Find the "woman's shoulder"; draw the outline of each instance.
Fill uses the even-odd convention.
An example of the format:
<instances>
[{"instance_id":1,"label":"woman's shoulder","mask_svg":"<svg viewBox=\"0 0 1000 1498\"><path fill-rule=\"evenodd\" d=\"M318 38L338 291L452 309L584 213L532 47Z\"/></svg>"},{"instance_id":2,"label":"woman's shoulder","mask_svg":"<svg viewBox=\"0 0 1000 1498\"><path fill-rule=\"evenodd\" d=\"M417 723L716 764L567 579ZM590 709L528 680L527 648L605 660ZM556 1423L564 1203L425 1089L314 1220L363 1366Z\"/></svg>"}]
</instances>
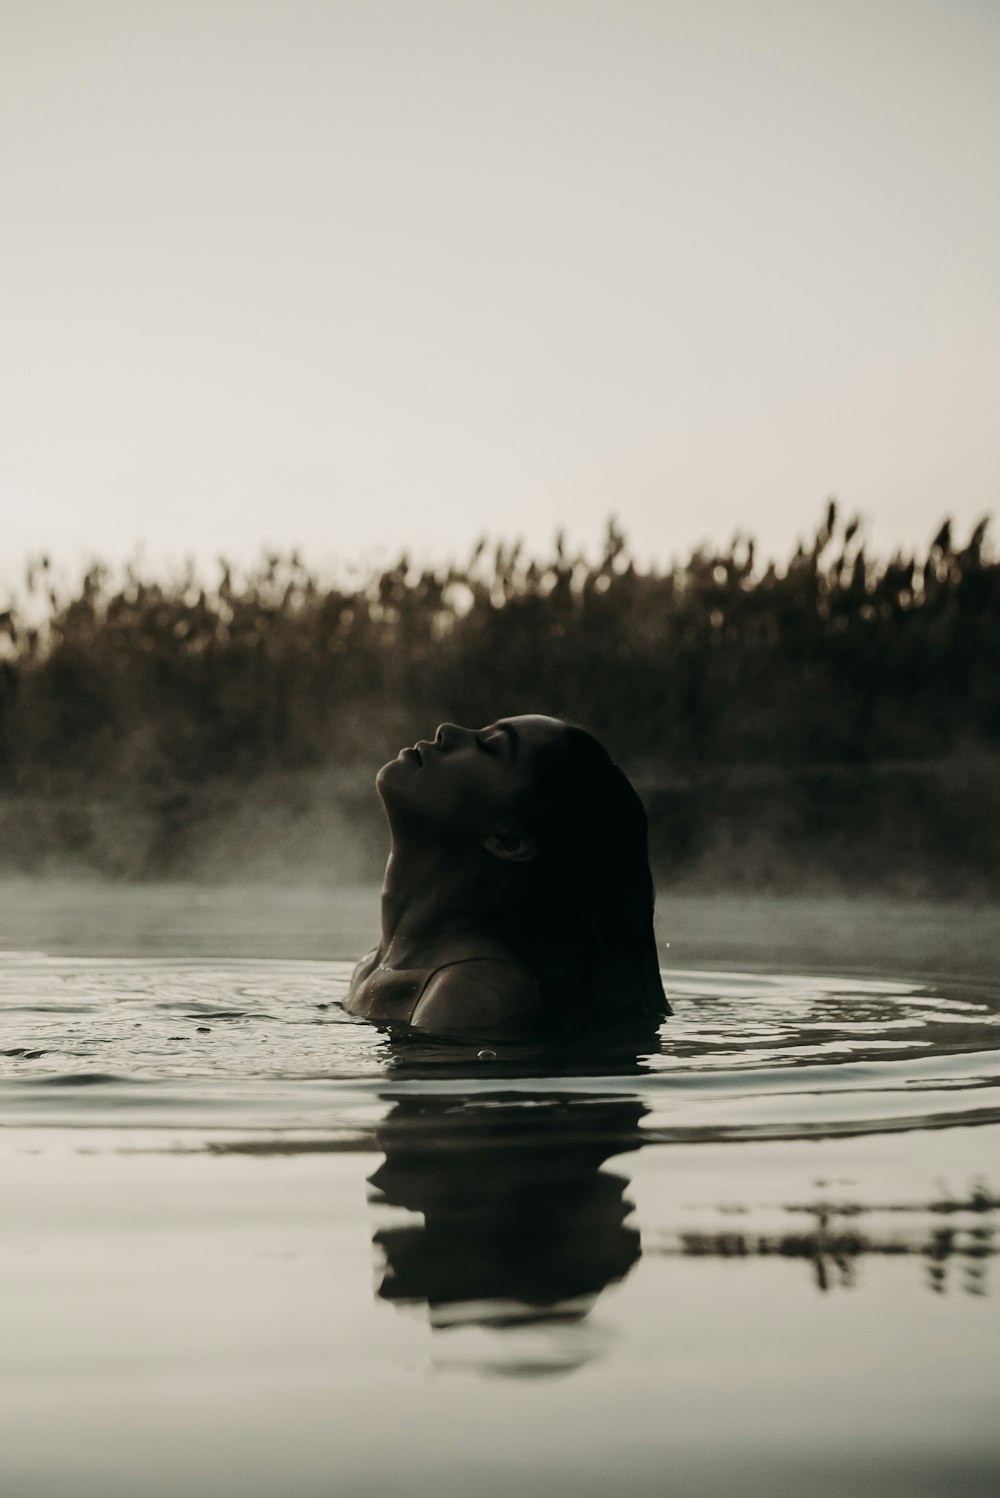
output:
<instances>
[{"instance_id":1,"label":"woman's shoulder","mask_svg":"<svg viewBox=\"0 0 1000 1498\"><path fill-rule=\"evenodd\" d=\"M396 967L379 948L362 957L355 969L342 1005L348 1012L376 1023L409 1025L422 1030L457 1034L528 1025L539 1020L543 1000L536 979L503 942L488 933L470 933L437 940L411 965Z\"/></svg>"},{"instance_id":2,"label":"woman's shoulder","mask_svg":"<svg viewBox=\"0 0 1000 1498\"><path fill-rule=\"evenodd\" d=\"M382 950L380 946L362 957L355 967L341 1006L350 1014L378 1023L405 1022L419 994L423 980L423 974L409 969L400 970L384 963Z\"/></svg>"},{"instance_id":3,"label":"woman's shoulder","mask_svg":"<svg viewBox=\"0 0 1000 1498\"><path fill-rule=\"evenodd\" d=\"M537 983L528 969L511 954L498 946L496 950L480 951L466 955L453 955L430 974L410 1018L410 1025L418 1029L449 1034L493 1032L499 1028L523 1028L541 1020L543 1009L542 997Z\"/></svg>"}]
</instances>

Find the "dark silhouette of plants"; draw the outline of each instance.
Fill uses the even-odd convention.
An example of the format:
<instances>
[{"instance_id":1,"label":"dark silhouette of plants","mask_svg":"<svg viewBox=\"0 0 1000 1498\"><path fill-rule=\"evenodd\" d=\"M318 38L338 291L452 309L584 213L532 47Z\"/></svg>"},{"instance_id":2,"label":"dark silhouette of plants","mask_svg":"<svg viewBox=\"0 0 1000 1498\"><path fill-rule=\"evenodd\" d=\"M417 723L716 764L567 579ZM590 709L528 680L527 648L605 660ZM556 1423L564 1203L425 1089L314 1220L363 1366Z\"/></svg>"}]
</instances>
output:
<instances>
[{"instance_id":1,"label":"dark silhouette of plants","mask_svg":"<svg viewBox=\"0 0 1000 1498\"><path fill-rule=\"evenodd\" d=\"M592 727L635 778L647 801L654 865L662 876L705 868L708 877L761 889L808 868L835 883L884 878L914 888L996 890L1000 875L1000 568L982 520L963 545L945 522L924 556L871 557L858 519L842 521L831 502L816 535L783 565L760 565L752 540L739 535L726 551L702 550L666 569L639 565L613 520L597 558L572 552L558 535L548 556L530 557L517 545L480 543L465 564L418 569L404 556L390 568L321 580L296 555L269 556L244 575L222 561L212 584L188 570L170 579L95 565L72 587L59 586L44 558L28 565L23 588L0 615L0 830L15 866L30 868L61 847L110 869L156 873L197 864L193 834L283 775L335 771L333 796L371 843L371 768L445 719L477 725L510 712L548 712ZM137 808L142 820L114 830L99 805Z\"/></svg>"},{"instance_id":2,"label":"dark silhouette of plants","mask_svg":"<svg viewBox=\"0 0 1000 1498\"><path fill-rule=\"evenodd\" d=\"M73 782L166 787L328 764L371 763L444 718L478 722L509 711L542 710L576 718L606 738L622 761L654 778L715 766L814 766L938 760L971 743L995 749L1000 735L1000 563L988 552L985 520L961 546L944 523L925 556L870 557L857 519L843 525L832 503L815 538L783 567L758 565L753 541L738 536L726 552L701 551L665 570L638 566L614 520L596 560L569 552L561 536L548 557L530 558L519 545L478 546L465 565L418 571L405 556L384 571L324 583L297 556L270 556L245 576L220 561L215 583L206 586L191 570L169 581L94 565L71 590L58 588L44 558L28 567L23 593L0 614L0 770L9 786L28 788Z\"/></svg>"}]
</instances>

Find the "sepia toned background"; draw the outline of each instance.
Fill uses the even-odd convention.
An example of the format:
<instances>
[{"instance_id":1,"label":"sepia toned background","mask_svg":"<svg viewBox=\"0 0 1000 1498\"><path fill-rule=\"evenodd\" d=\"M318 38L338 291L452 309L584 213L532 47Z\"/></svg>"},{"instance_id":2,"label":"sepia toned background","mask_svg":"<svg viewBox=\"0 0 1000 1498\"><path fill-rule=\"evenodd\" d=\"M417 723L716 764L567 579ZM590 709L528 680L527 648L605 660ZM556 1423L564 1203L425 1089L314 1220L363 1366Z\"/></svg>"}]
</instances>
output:
<instances>
[{"instance_id":1,"label":"sepia toned background","mask_svg":"<svg viewBox=\"0 0 1000 1498\"><path fill-rule=\"evenodd\" d=\"M448 0L41 4L6 6L0 55L0 150L5 186L5 315L0 367L0 847L12 871L78 868L133 875L297 871L311 879L370 877L383 847L370 779L379 761L447 717L475 723L529 708L577 717L604 737L644 790L660 877L760 887L876 881L910 892L992 889L1000 845L997 561L986 518L996 505L1000 368L999 14L976 0L836 5Z\"/></svg>"},{"instance_id":2,"label":"sepia toned background","mask_svg":"<svg viewBox=\"0 0 1000 1498\"><path fill-rule=\"evenodd\" d=\"M1000 5L976 0L7 0L0 7L0 1172L0 1490L5 1498L382 1498L386 1494L546 1498L996 1498L1000 1371L1000 1064L1000 552L995 525L1000 431ZM590 724L632 776L648 807L659 959L672 1013L654 1039L563 1035L555 1044L473 1043L359 1021L343 1008L359 955L377 943L386 830L372 785L379 764L447 718L474 724L536 709Z\"/></svg>"}]
</instances>

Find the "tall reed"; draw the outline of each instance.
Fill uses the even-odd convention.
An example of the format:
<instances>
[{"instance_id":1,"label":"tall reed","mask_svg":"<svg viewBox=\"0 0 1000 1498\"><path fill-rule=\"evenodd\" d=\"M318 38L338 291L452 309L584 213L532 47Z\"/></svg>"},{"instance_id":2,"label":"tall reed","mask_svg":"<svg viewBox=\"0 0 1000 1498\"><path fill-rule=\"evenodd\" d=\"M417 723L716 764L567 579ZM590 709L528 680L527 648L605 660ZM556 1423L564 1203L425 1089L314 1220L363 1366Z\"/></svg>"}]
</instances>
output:
<instances>
[{"instance_id":1,"label":"tall reed","mask_svg":"<svg viewBox=\"0 0 1000 1498\"><path fill-rule=\"evenodd\" d=\"M814 539L783 566L760 566L753 541L740 537L720 553L701 550L668 569L639 566L614 520L596 559L570 552L560 537L547 557L529 557L519 545L478 545L465 565L419 570L404 556L390 568L335 583L316 577L296 554L270 556L244 576L223 562L211 584L189 571L170 580L94 565L73 588L58 587L44 558L29 566L23 590L0 615L0 774L14 790L73 783L160 788L318 765L372 763L446 718L478 724L505 713L535 710L571 717L593 728L625 763L653 775L704 766L841 764L938 759L967 744L1000 745L1000 563L988 547L985 520L962 545L944 523L924 555L870 556L858 520L842 521L832 503Z\"/></svg>"}]
</instances>

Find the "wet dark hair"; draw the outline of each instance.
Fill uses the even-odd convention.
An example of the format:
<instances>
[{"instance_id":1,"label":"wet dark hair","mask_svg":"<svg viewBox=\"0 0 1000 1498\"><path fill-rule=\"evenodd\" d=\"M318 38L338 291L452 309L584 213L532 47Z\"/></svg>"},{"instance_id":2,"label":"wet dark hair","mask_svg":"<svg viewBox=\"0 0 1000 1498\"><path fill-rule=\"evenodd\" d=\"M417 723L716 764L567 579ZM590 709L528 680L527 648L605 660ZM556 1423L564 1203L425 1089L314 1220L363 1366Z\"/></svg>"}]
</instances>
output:
<instances>
[{"instance_id":1,"label":"wet dark hair","mask_svg":"<svg viewBox=\"0 0 1000 1498\"><path fill-rule=\"evenodd\" d=\"M498 914L502 937L536 977L558 1027L637 1025L651 1027L671 1012L662 987L653 926L654 888L648 860L647 821L642 802L625 774L590 732L570 724L554 743L537 752L532 786L520 810L540 849L535 858L521 867Z\"/></svg>"}]
</instances>

